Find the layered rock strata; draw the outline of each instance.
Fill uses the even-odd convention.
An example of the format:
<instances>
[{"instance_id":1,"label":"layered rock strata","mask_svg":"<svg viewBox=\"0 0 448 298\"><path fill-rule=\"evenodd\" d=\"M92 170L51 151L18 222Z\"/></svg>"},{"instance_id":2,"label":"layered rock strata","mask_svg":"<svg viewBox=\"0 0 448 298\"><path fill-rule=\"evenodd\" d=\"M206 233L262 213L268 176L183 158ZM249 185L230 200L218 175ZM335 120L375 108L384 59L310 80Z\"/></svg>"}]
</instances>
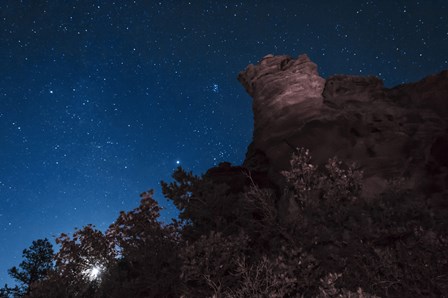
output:
<instances>
[{"instance_id":1,"label":"layered rock strata","mask_svg":"<svg viewBox=\"0 0 448 298\"><path fill-rule=\"evenodd\" d=\"M253 141L249 147L243 166L255 171L266 171L274 181L280 180L278 172L289 167L289 160L296 146L309 148L316 164L323 164L331 157L336 156L347 162L356 162L364 172L365 176L363 191L365 196L374 196L383 190L388 179L399 176L407 178L408 187L418 189L430 193L447 194L448 186L448 71L444 71L415 83L402 85L389 89L384 87L382 81L375 77L336 75L325 80L319 76L316 65L304 54L295 59L288 56L277 56L267 55L256 65L250 65L237 77L253 100L254 124Z\"/></svg>"}]
</instances>

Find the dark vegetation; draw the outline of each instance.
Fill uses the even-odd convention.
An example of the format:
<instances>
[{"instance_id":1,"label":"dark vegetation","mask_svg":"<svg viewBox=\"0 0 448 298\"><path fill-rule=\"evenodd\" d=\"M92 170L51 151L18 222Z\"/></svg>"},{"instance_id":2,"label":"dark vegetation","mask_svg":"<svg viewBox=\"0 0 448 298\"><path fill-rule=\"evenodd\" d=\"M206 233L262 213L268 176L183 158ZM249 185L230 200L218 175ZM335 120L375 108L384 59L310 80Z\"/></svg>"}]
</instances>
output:
<instances>
[{"instance_id":1,"label":"dark vegetation","mask_svg":"<svg viewBox=\"0 0 448 298\"><path fill-rule=\"evenodd\" d=\"M158 222L160 209L151 190L142 194L140 206L130 212L121 212L118 218L104 233L89 224L69 235L63 234L55 241L60 247L55 255L48 240L35 240L31 247L23 252L24 261L18 267L10 268L9 273L21 285L14 288L4 287L0 292L1 297L274 297L440 297L448 295L448 216L446 209L430 210L425 202L425 195L401 187L401 179L391 180L389 189L376 198L368 200L360 196L362 175L354 165L348 166L335 159L330 159L325 167L318 167L312 164L308 151L299 148L291 161L291 169L282 173L285 179L285 187L281 192L259 185L247 174L248 187L243 192L233 191L231 186L217 182L206 175L198 177L179 168L173 174L174 182L162 184L163 193L180 211L180 218L169 225ZM278 203L282 199L296 209L286 220L279 212Z\"/></svg>"}]
</instances>

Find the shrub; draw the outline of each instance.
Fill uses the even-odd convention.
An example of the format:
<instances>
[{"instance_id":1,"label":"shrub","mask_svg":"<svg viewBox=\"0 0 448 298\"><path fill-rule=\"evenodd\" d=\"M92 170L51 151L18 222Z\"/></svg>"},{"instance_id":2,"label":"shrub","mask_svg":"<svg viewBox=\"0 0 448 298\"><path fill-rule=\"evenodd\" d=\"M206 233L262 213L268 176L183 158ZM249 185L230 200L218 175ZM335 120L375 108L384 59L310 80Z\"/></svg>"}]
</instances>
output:
<instances>
[{"instance_id":1,"label":"shrub","mask_svg":"<svg viewBox=\"0 0 448 298\"><path fill-rule=\"evenodd\" d=\"M220 233L212 232L207 236L203 235L196 241L188 243L180 255L182 262L181 276L184 286L184 294L188 297L209 297L213 295L219 295L225 290L234 288L238 279L235 275L238 265L238 260L248 253L249 245L249 239L244 233L233 236L224 236Z\"/></svg>"}]
</instances>

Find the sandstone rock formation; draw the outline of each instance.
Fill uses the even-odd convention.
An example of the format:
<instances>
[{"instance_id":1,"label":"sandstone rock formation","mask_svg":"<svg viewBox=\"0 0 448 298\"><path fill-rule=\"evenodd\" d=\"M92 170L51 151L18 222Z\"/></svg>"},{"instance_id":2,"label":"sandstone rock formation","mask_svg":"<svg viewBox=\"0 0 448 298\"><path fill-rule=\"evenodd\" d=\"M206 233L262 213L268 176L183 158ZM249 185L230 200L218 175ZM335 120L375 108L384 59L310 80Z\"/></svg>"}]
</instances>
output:
<instances>
[{"instance_id":1,"label":"sandstone rock formation","mask_svg":"<svg viewBox=\"0 0 448 298\"><path fill-rule=\"evenodd\" d=\"M322 94L324 87L325 80L318 75L316 66L305 54L295 60L287 56L276 56L268 55L263 58L257 66L249 65L246 70L239 75L238 79L253 98L254 125L253 142L249 151L252 156L246 160L245 166L253 168L264 164L256 159L263 159L266 155L270 161L284 161L283 153L287 152L289 157L291 152L288 136L292 134L302 125L319 116L319 112L322 108L323 100Z\"/></svg>"},{"instance_id":2,"label":"sandstone rock formation","mask_svg":"<svg viewBox=\"0 0 448 298\"><path fill-rule=\"evenodd\" d=\"M364 172L364 195L373 196L382 190L387 179L399 176L407 178L408 187L444 198L448 197L448 71L444 71L415 83L402 85L389 89L384 87L382 81L375 77L336 75L325 80L319 76L316 65L304 54L295 59L288 56L277 56L267 55L256 65L250 65L238 75L239 80L253 99L254 125L253 141L249 147L243 166L257 172L267 172L272 181L280 181L279 171L288 168L291 155L296 147L309 148L316 164L323 164L331 157L336 156L347 162L356 162Z\"/></svg>"}]
</instances>

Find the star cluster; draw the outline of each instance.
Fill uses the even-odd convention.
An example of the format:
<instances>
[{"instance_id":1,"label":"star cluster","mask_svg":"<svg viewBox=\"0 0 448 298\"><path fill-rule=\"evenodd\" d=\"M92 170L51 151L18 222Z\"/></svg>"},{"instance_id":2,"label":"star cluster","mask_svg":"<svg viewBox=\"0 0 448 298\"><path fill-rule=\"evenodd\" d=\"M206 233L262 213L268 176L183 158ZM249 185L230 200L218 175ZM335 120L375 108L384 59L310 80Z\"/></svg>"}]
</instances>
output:
<instances>
[{"instance_id":1,"label":"star cluster","mask_svg":"<svg viewBox=\"0 0 448 298\"><path fill-rule=\"evenodd\" d=\"M35 239L53 236L92 223L104 229L117 217L119 210L130 210L138 204L138 194L150 188L156 189L156 197L165 208L163 219L167 221L177 213L160 194L159 180L168 180L174 168L180 165L198 174L222 161L241 163L252 134L251 100L236 80L238 72L267 54L288 54L294 56L305 53L319 65L319 73L324 77L337 73L380 76L387 86L418 80L425 76L448 68L448 4L444 0L424 1L196 1L118 1L100 0L52 1L6 0L0 2L0 253L0 283L10 282L5 270L20 262L21 251Z\"/></svg>"}]
</instances>

